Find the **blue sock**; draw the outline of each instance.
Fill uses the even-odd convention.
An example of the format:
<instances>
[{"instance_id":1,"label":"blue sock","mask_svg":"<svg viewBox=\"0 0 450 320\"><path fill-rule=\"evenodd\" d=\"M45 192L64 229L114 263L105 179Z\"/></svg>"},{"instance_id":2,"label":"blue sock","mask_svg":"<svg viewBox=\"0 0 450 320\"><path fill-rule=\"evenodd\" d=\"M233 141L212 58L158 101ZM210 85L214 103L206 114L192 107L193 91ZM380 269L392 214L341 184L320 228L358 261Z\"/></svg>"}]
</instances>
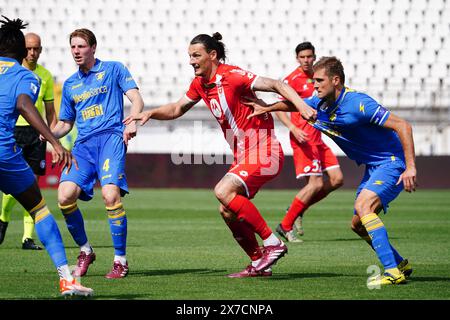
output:
<instances>
[{"instance_id":1,"label":"blue sock","mask_svg":"<svg viewBox=\"0 0 450 320\"><path fill-rule=\"evenodd\" d=\"M383 265L385 269L397 268L397 265L394 253L391 247L386 229L383 223L375 213L371 213L361 218L361 222L362 222L372 240L372 246L377 254L378 258Z\"/></svg>"},{"instance_id":2,"label":"blue sock","mask_svg":"<svg viewBox=\"0 0 450 320\"><path fill-rule=\"evenodd\" d=\"M67 260L64 246L61 235L56 222L54 218L48 209L43 199L40 204L36 207L30 210L30 214L35 217L35 229L38 236L48 253L56 268L67 264Z\"/></svg>"},{"instance_id":3,"label":"blue sock","mask_svg":"<svg viewBox=\"0 0 450 320\"><path fill-rule=\"evenodd\" d=\"M82 215L76 203L65 206L59 206L64 216L68 229L74 240L77 244L79 246L85 245L87 241L87 236L85 231L84 222Z\"/></svg>"},{"instance_id":4,"label":"blue sock","mask_svg":"<svg viewBox=\"0 0 450 320\"><path fill-rule=\"evenodd\" d=\"M390 246L392 251L394 255L395 260L397 265L404 260L404 259L391 244Z\"/></svg>"},{"instance_id":5,"label":"blue sock","mask_svg":"<svg viewBox=\"0 0 450 320\"><path fill-rule=\"evenodd\" d=\"M114 248L115 250L115 255L122 256L126 256L126 249L127 227L127 218L122 203L120 203L113 207L106 207L108 213L110 229Z\"/></svg>"}]
</instances>

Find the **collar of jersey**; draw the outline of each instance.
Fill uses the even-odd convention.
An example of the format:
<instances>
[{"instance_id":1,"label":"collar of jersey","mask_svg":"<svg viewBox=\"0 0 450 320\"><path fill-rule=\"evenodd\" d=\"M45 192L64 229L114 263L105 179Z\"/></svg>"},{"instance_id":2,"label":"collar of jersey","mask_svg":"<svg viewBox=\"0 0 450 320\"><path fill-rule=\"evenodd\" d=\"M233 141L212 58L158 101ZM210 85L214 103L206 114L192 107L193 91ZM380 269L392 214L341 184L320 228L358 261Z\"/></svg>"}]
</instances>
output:
<instances>
[{"instance_id":1,"label":"collar of jersey","mask_svg":"<svg viewBox=\"0 0 450 320\"><path fill-rule=\"evenodd\" d=\"M94 66L86 73L82 72L79 68L78 73L78 75L80 79L86 76L90 73L95 73L99 72L102 65L102 61L96 58Z\"/></svg>"},{"instance_id":2,"label":"collar of jersey","mask_svg":"<svg viewBox=\"0 0 450 320\"><path fill-rule=\"evenodd\" d=\"M216 86L217 75L219 71L223 65L222 63L219 63L218 68L217 66L216 72L209 82L203 82L203 80L201 80L202 86L208 88L212 88Z\"/></svg>"},{"instance_id":3,"label":"collar of jersey","mask_svg":"<svg viewBox=\"0 0 450 320\"><path fill-rule=\"evenodd\" d=\"M332 111L328 112L329 114L333 114L339 106L342 101L347 93L349 92L349 89L346 87L344 87L344 88L341 92L337 100L329 107L327 107L327 109Z\"/></svg>"},{"instance_id":4,"label":"collar of jersey","mask_svg":"<svg viewBox=\"0 0 450 320\"><path fill-rule=\"evenodd\" d=\"M9 62L14 62L18 63L18 61L16 59L8 57L1 56L0 59L0 60L11 61Z\"/></svg>"}]
</instances>

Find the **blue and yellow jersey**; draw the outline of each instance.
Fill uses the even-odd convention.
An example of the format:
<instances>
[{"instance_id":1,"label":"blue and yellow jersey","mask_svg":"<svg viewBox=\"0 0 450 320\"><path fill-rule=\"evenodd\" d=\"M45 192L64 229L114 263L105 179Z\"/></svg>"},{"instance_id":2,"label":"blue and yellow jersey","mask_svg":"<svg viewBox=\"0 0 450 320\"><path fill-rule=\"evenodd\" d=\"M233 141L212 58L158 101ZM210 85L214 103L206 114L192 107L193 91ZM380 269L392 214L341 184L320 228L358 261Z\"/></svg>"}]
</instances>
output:
<instances>
[{"instance_id":1,"label":"blue and yellow jersey","mask_svg":"<svg viewBox=\"0 0 450 320\"><path fill-rule=\"evenodd\" d=\"M383 127L383 125L389 117L390 111L385 108L368 95L346 88L341 93L339 97L333 105L328 106L325 100L319 99L316 95L304 100L309 105L317 110L318 114L317 121L312 125L326 134L335 141L338 145L347 155L351 159L355 161L359 164L367 164L376 165L395 160L400 159L404 161L404 152L399 138L396 132Z\"/></svg>"},{"instance_id":2,"label":"blue and yellow jersey","mask_svg":"<svg viewBox=\"0 0 450 320\"><path fill-rule=\"evenodd\" d=\"M124 128L123 121L123 96L128 90L138 88L127 68L122 64L118 62L108 61L102 61L97 59L92 69L86 74L79 70L64 82L62 93L62 97L59 120L75 121L78 131L77 141L83 141L96 134L107 132L115 133L122 135Z\"/></svg>"},{"instance_id":3,"label":"blue and yellow jersey","mask_svg":"<svg viewBox=\"0 0 450 320\"><path fill-rule=\"evenodd\" d=\"M29 96L34 103L38 97L40 85L39 78L30 71L23 67L15 59L4 57L0 57L0 116L0 162L5 162L21 150L15 143L14 134L14 130L19 113L16 107L17 99L21 94L25 94Z\"/></svg>"}]
</instances>

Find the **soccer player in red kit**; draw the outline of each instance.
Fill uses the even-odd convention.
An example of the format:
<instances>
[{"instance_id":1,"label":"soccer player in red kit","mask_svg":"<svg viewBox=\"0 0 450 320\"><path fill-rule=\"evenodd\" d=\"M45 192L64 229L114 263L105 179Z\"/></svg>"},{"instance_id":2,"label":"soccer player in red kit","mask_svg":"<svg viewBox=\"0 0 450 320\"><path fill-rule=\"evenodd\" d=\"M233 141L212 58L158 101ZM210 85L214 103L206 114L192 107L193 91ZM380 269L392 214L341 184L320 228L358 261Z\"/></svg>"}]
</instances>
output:
<instances>
[{"instance_id":1,"label":"soccer player in red kit","mask_svg":"<svg viewBox=\"0 0 450 320\"><path fill-rule=\"evenodd\" d=\"M308 107L292 88L281 81L257 76L238 67L225 64L225 45L220 41L222 37L218 32L211 36L204 34L198 35L191 40L188 51L190 58L190 65L194 68L195 76L186 94L176 102L167 104L123 119L125 124L139 119L142 126L150 119L171 120L180 117L202 99L219 123L234 155L234 161L230 169L215 187L214 192L220 203L220 212L236 240L252 261L250 265L242 271L228 276L233 278L267 276L272 274L270 267L287 252L287 246L275 236L257 209L251 201L261 186L278 175L282 167L284 156L280 145L274 133L273 117L269 116L246 119L254 111L243 103L244 97L255 97L254 91L268 91L278 93L293 103L306 119L311 120L315 119L316 111ZM263 240L263 247L259 246L255 233Z\"/></svg>"},{"instance_id":2,"label":"soccer player in red kit","mask_svg":"<svg viewBox=\"0 0 450 320\"><path fill-rule=\"evenodd\" d=\"M298 112L292 112L290 120L286 112L276 112L277 117L290 131L290 140L293 151L293 157L297 179L306 179L306 185L297 193L284 218L275 230L289 242L301 242L294 233L294 223L299 235L304 235L302 218L307 208L325 197L343 184L343 175L336 157L332 151L322 140L320 131L311 126ZM314 89L313 72L312 68L316 57L314 46L309 42L302 42L295 48L296 56L299 66L283 80L288 84L303 98L307 98L313 95ZM322 179L324 174L328 176L327 180Z\"/></svg>"}]
</instances>

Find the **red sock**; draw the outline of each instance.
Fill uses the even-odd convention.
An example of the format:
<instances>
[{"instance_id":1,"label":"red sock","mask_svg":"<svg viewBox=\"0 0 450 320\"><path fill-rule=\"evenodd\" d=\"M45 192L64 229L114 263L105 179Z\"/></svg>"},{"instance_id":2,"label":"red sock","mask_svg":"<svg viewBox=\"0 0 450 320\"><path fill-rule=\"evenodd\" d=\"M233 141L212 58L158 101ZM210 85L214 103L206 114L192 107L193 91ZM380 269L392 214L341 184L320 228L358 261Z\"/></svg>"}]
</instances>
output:
<instances>
[{"instance_id":1,"label":"red sock","mask_svg":"<svg viewBox=\"0 0 450 320\"><path fill-rule=\"evenodd\" d=\"M236 214L238 220L244 220L251 227L252 231L257 233L263 240L267 239L272 233L272 231L265 221L261 215L258 210L250 200L245 197L240 195L236 195L236 197L230 202L226 208Z\"/></svg>"},{"instance_id":2,"label":"red sock","mask_svg":"<svg viewBox=\"0 0 450 320\"><path fill-rule=\"evenodd\" d=\"M309 206L305 204L300 200L296 197L295 197L286 214L281 223L282 228L286 231L289 231L293 229L293 225L296 218L304 212L308 207Z\"/></svg>"},{"instance_id":3,"label":"red sock","mask_svg":"<svg viewBox=\"0 0 450 320\"><path fill-rule=\"evenodd\" d=\"M235 220L237 221L226 222L228 226L232 232L233 236L238 243L241 247L251 259L253 261L257 260L257 259L261 258L262 254L259 245L255 236L255 234L248 224L244 221Z\"/></svg>"},{"instance_id":4,"label":"red sock","mask_svg":"<svg viewBox=\"0 0 450 320\"><path fill-rule=\"evenodd\" d=\"M324 198L328 195L327 191L326 193L323 189L319 191L311 200L309 206L310 206L318 202Z\"/></svg>"}]
</instances>

